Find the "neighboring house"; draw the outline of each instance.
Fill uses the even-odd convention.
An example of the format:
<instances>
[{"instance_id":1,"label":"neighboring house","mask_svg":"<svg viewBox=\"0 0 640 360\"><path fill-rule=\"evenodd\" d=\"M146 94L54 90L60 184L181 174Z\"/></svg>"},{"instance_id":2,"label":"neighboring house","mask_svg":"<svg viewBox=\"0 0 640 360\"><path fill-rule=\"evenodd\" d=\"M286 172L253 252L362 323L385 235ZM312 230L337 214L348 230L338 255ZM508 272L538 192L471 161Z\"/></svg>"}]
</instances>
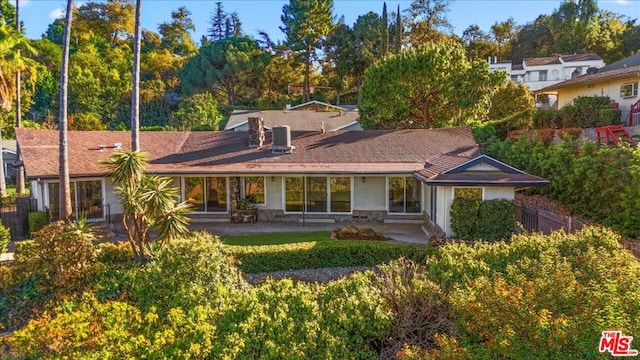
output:
<instances>
[{"instance_id":1,"label":"neighboring house","mask_svg":"<svg viewBox=\"0 0 640 360\"><path fill-rule=\"evenodd\" d=\"M283 110L234 110L227 123L224 130L247 131L248 127L247 123L249 117L263 117L265 129L270 129L274 126L287 125L294 131L320 131L355 130L363 130L358 122L359 116L358 108L351 106L347 106L343 107L316 101L312 101L295 106L289 106Z\"/></svg>"},{"instance_id":2,"label":"neighboring house","mask_svg":"<svg viewBox=\"0 0 640 360\"><path fill-rule=\"evenodd\" d=\"M15 140L10 140L2 139L3 169L6 181L15 182L17 171L16 167L14 166L17 161L17 144Z\"/></svg>"},{"instance_id":3,"label":"neighboring house","mask_svg":"<svg viewBox=\"0 0 640 360\"><path fill-rule=\"evenodd\" d=\"M493 62L489 56L489 67L491 71L501 70L506 71L508 78L517 83L522 83L528 86L531 91L535 91L554 84L586 74L592 73L605 66L603 59L598 55L594 53L589 54L557 55L548 57L524 58L521 64L512 64L511 61L499 61L494 57ZM537 99L536 103L538 107L549 106L554 106L556 99L552 95L551 97L545 97L545 100Z\"/></svg>"},{"instance_id":4,"label":"neighboring house","mask_svg":"<svg viewBox=\"0 0 640 360\"><path fill-rule=\"evenodd\" d=\"M640 103L638 91L640 79L640 53L631 56L615 62L600 69L596 73L585 75L543 88L535 93L542 94L551 94L557 96L558 109L570 103L579 96L607 96L611 98L614 106L621 110L621 121L625 124L630 126L640 124Z\"/></svg>"},{"instance_id":5,"label":"neighboring house","mask_svg":"<svg viewBox=\"0 0 640 360\"><path fill-rule=\"evenodd\" d=\"M148 172L171 177L180 191L181 199L191 203L195 212L192 217L198 221L229 221L231 180L239 181L239 198L251 198L256 202L259 221L297 221L348 222L355 221L424 223L430 233L452 235L450 223L450 206L459 188L475 188L479 199L513 199L515 191L522 188L545 185L548 181L525 173L485 156L481 156L470 129L466 127L388 131L373 131L289 132L286 127L277 127L266 134L266 142L249 140L249 132L140 132L141 148L149 154ZM112 215L122 212L105 168L99 164L123 144L126 150L130 142L130 133L119 131L70 131L68 142L74 211L92 211L105 217L104 206L108 204ZM49 130L15 129L26 170L27 178L31 179L31 195L37 199L39 210L58 209L58 132ZM252 130L263 132L258 122L251 122Z\"/></svg>"}]
</instances>

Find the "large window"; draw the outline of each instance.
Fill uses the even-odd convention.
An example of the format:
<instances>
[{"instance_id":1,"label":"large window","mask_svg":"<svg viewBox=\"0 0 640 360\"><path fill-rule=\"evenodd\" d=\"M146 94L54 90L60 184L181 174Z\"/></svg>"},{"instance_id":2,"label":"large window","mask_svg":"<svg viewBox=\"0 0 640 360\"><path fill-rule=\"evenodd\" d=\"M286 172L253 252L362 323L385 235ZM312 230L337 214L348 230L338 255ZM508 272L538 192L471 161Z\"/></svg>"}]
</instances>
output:
<instances>
[{"instance_id":1,"label":"large window","mask_svg":"<svg viewBox=\"0 0 640 360\"><path fill-rule=\"evenodd\" d=\"M185 198L186 202L190 203L194 211L199 212L227 212L227 193L226 178L222 177L185 177Z\"/></svg>"},{"instance_id":2,"label":"large window","mask_svg":"<svg viewBox=\"0 0 640 360\"><path fill-rule=\"evenodd\" d=\"M305 177L287 177L285 181L285 210L289 212L296 212L325 213L329 212L334 213L351 212L351 177Z\"/></svg>"},{"instance_id":3,"label":"large window","mask_svg":"<svg viewBox=\"0 0 640 360\"><path fill-rule=\"evenodd\" d=\"M288 212L302 212L304 208L304 185L302 177L287 177L285 181L285 210Z\"/></svg>"},{"instance_id":4,"label":"large window","mask_svg":"<svg viewBox=\"0 0 640 360\"><path fill-rule=\"evenodd\" d=\"M547 71L545 70L541 71L539 71L538 76L539 77L538 80L541 81L547 81Z\"/></svg>"},{"instance_id":5,"label":"large window","mask_svg":"<svg viewBox=\"0 0 640 360\"><path fill-rule=\"evenodd\" d=\"M419 213L421 210L421 204L420 200L421 196L420 185L419 181L412 177L389 177L388 180L388 205L390 213Z\"/></svg>"},{"instance_id":6,"label":"large window","mask_svg":"<svg viewBox=\"0 0 640 360\"><path fill-rule=\"evenodd\" d=\"M483 188L475 187L457 187L453 189L454 191L453 196L454 194L454 199L461 199L474 200L483 201Z\"/></svg>"},{"instance_id":7,"label":"large window","mask_svg":"<svg viewBox=\"0 0 640 360\"><path fill-rule=\"evenodd\" d=\"M335 213L340 212L351 212L351 179L348 177L334 177L330 179L331 186L330 189L331 207L330 211Z\"/></svg>"},{"instance_id":8,"label":"large window","mask_svg":"<svg viewBox=\"0 0 640 360\"><path fill-rule=\"evenodd\" d=\"M620 97L624 98L635 97L638 95L638 83L636 82L634 83L629 83L623 84L620 88Z\"/></svg>"},{"instance_id":9,"label":"large window","mask_svg":"<svg viewBox=\"0 0 640 360\"><path fill-rule=\"evenodd\" d=\"M242 194L243 198L249 199L251 203L258 204L265 204L265 192L264 177L242 177L243 186L242 186L244 193Z\"/></svg>"},{"instance_id":10,"label":"large window","mask_svg":"<svg viewBox=\"0 0 640 360\"><path fill-rule=\"evenodd\" d=\"M103 218L102 182L99 180L91 180L87 181L74 181L70 183L70 196L72 204L72 211L74 216L83 217L90 219ZM59 209L59 183L48 183L49 210L52 216L57 218Z\"/></svg>"}]
</instances>

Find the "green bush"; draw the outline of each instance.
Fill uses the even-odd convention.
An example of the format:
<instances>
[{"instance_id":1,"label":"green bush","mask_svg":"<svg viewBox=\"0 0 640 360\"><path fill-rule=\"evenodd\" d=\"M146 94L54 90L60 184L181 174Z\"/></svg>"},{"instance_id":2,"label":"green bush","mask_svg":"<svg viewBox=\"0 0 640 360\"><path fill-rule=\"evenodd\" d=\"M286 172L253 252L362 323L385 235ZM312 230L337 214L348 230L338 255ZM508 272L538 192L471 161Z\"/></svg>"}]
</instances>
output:
<instances>
[{"instance_id":1,"label":"green bush","mask_svg":"<svg viewBox=\"0 0 640 360\"><path fill-rule=\"evenodd\" d=\"M29 234L32 234L38 231L44 227L49 224L49 220L47 212L30 212L28 215L28 224Z\"/></svg>"},{"instance_id":2,"label":"green bush","mask_svg":"<svg viewBox=\"0 0 640 360\"><path fill-rule=\"evenodd\" d=\"M536 129L549 128L562 128L562 112L559 110L539 110L534 113L533 118L533 124Z\"/></svg>"},{"instance_id":3,"label":"green bush","mask_svg":"<svg viewBox=\"0 0 640 360\"><path fill-rule=\"evenodd\" d=\"M443 247L441 253L430 261L431 275L446 283L458 340L472 353L471 358L509 358L513 359L534 358L546 359L567 358L600 358L597 345L603 329L617 329L628 335L640 332L640 301L640 263L628 252L620 248L619 237L610 231L589 227L571 235L557 232L549 236L535 234L514 236L510 244L501 243L462 248L458 245Z\"/></svg>"},{"instance_id":4,"label":"green bush","mask_svg":"<svg viewBox=\"0 0 640 360\"><path fill-rule=\"evenodd\" d=\"M459 198L455 198L451 206L451 225L456 237L465 240L474 240L474 230L478 222L478 211L481 201Z\"/></svg>"},{"instance_id":5,"label":"green bush","mask_svg":"<svg viewBox=\"0 0 640 360\"><path fill-rule=\"evenodd\" d=\"M618 109L610 107L603 107L598 110L598 118L596 126L603 126L616 124L620 124L621 111Z\"/></svg>"},{"instance_id":6,"label":"green bush","mask_svg":"<svg viewBox=\"0 0 640 360\"><path fill-rule=\"evenodd\" d=\"M9 228L5 226L0 222L0 254L6 251L9 243L11 241L11 237L10 228Z\"/></svg>"},{"instance_id":7,"label":"green bush","mask_svg":"<svg viewBox=\"0 0 640 360\"><path fill-rule=\"evenodd\" d=\"M451 211L451 225L456 237L465 240L475 240L494 241L502 239L508 239L515 229L515 207L511 201L503 199L481 201L459 198L455 198L452 204Z\"/></svg>"},{"instance_id":8,"label":"green bush","mask_svg":"<svg viewBox=\"0 0 640 360\"><path fill-rule=\"evenodd\" d=\"M231 252L235 253L240 262L239 266L245 273L254 273L315 268L362 266L375 266L401 257L405 257L419 261L423 260L427 254L434 250L430 247L411 245L391 244L378 242L342 240L344 241L314 242L298 243L282 245L256 246L235 246L229 247Z\"/></svg>"},{"instance_id":9,"label":"green bush","mask_svg":"<svg viewBox=\"0 0 640 360\"><path fill-rule=\"evenodd\" d=\"M214 306L224 301L224 296L231 289L246 287L246 282L217 237L205 232L197 232L187 238L176 240L162 249L155 259L146 264L143 270L139 272L134 284L132 299L144 309L156 308L165 309L177 307L192 308L198 305L209 305Z\"/></svg>"},{"instance_id":10,"label":"green bush","mask_svg":"<svg viewBox=\"0 0 640 360\"><path fill-rule=\"evenodd\" d=\"M475 237L486 241L494 241L502 239L509 239L513 233L516 227L515 214L515 207L512 201L501 199L481 202L478 211L478 220L477 225L474 229Z\"/></svg>"}]
</instances>

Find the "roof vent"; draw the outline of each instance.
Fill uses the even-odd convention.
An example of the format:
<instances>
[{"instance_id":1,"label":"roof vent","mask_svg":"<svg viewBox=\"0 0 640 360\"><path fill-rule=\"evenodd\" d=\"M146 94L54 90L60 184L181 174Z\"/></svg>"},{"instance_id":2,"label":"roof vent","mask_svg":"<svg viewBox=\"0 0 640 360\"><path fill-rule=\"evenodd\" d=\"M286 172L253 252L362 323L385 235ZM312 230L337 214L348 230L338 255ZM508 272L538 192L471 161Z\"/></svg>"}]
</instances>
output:
<instances>
[{"instance_id":1,"label":"roof vent","mask_svg":"<svg viewBox=\"0 0 640 360\"><path fill-rule=\"evenodd\" d=\"M119 150L117 149L122 149L122 143L114 143L113 146L113 148Z\"/></svg>"},{"instance_id":2,"label":"roof vent","mask_svg":"<svg viewBox=\"0 0 640 360\"><path fill-rule=\"evenodd\" d=\"M274 126L272 129L272 134L273 138L272 145L272 149L273 153L291 153L296 148L291 145L291 135L290 126Z\"/></svg>"}]
</instances>

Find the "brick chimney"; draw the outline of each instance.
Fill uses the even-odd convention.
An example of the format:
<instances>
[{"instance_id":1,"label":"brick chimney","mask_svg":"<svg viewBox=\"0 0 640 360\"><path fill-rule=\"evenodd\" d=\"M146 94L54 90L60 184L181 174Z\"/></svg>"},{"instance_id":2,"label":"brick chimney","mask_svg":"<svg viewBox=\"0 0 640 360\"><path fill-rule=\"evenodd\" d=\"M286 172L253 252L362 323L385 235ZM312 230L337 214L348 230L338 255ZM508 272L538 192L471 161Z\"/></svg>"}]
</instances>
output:
<instances>
[{"instance_id":1,"label":"brick chimney","mask_svg":"<svg viewBox=\"0 0 640 360\"><path fill-rule=\"evenodd\" d=\"M264 123L263 118L259 117L248 117L248 129L249 143L249 147L262 147L265 140Z\"/></svg>"}]
</instances>

